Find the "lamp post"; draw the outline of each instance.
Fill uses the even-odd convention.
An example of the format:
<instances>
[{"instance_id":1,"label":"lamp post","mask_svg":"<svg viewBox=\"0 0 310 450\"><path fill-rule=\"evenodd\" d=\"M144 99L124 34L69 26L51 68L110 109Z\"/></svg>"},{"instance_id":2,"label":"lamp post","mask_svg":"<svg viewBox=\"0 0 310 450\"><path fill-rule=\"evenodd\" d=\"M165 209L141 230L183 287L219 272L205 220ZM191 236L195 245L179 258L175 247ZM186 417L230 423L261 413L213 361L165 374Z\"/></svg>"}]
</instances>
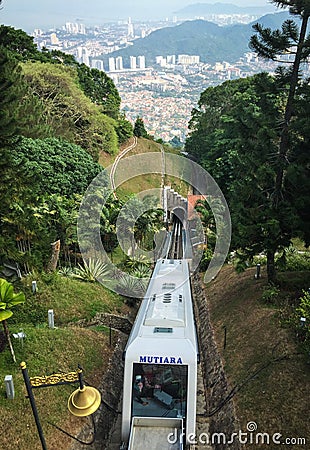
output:
<instances>
[{"instance_id":1,"label":"lamp post","mask_svg":"<svg viewBox=\"0 0 310 450\"><path fill-rule=\"evenodd\" d=\"M37 429L43 450L47 450L46 443L39 417L33 392L33 389L38 388L49 387L67 384L71 384L79 382L79 388L70 395L68 402L68 408L71 413L72 414L79 417L85 417L91 415L99 408L101 401L101 396L99 391L92 387L83 385L82 370L81 368L74 372L55 374L45 376L29 377L27 367L24 361L20 365L31 406Z\"/></svg>"}]
</instances>

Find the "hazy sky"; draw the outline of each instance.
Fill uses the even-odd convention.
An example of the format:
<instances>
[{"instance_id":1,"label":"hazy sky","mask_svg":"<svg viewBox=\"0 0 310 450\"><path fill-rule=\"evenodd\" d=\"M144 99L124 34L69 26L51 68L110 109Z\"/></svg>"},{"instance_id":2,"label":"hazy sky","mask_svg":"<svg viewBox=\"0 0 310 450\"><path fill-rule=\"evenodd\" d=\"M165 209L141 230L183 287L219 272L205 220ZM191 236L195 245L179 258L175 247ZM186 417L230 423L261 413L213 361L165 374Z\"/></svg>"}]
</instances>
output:
<instances>
[{"instance_id":1,"label":"hazy sky","mask_svg":"<svg viewBox=\"0 0 310 450\"><path fill-rule=\"evenodd\" d=\"M241 6L270 6L270 1L266 0L156 0L152 1L146 0L3 0L3 6L0 12L0 23L24 29L26 31L31 31L35 28L50 26L58 26L68 21L82 20L86 23L102 23L109 20L118 20L125 19L130 16L133 20L144 18L142 19L162 18L172 16L174 12L189 4L200 3L230 3Z\"/></svg>"}]
</instances>

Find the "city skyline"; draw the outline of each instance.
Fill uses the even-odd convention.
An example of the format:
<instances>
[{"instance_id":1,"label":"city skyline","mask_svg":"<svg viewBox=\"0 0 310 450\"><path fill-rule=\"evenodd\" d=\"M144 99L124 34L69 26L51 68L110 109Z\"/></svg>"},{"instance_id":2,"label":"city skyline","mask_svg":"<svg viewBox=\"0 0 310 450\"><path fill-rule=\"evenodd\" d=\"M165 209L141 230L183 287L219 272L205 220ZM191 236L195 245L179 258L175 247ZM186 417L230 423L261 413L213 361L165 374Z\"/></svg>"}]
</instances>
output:
<instances>
[{"instance_id":1,"label":"city skyline","mask_svg":"<svg viewBox=\"0 0 310 450\"><path fill-rule=\"evenodd\" d=\"M3 0L3 4L0 13L1 23L30 32L35 28L42 27L57 27L65 21L79 21L91 24L98 23L98 24L110 21L125 20L130 16L134 20L149 20L170 17L178 11L186 6L197 3L196 1L184 0L158 0L155 2L146 2L143 0L134 0L130 1L122 0L117 0L107 3L100 0L90 0L86 2L82 0L45 0L43 6L41 0L28 0L21 4L21 0ZM269 0L253 0L249 2L248 0L223 0L223 3L230 3L239 6L265 6L270 8L271 5ZM207 0L200 3L216 4L216 0Z\"/></svg>"}]
</instances>

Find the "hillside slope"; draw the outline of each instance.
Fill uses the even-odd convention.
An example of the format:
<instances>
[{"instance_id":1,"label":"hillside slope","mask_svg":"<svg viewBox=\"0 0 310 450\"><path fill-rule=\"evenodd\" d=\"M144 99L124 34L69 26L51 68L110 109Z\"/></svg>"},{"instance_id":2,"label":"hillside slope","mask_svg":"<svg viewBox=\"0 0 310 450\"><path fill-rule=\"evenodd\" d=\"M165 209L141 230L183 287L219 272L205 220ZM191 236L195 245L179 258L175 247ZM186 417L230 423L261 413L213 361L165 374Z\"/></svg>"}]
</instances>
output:
<instances>
[{"instance_id":1,"label":"hillside slope","mask_svg":"<svg viewBox=\"0 0 310 450\"><path fill-rule=\"evenodd\" d=\"M145 38L135 40L133 45L109 54L109 56L122 56L124 59L124 66L129 65L129 56L147 55L147 64L153 64L157 55L176 55L180 54L199 55L202 62L209 63L214 63L217 61L223 61L234 62L244 55L243 54L249 50L248 44L250 36L254 33L252 28L252 24L240 24L223 27L204 20L187 21L177 26L163 28L153 32ZM273 28L277 28L281 27L282 22L288 18L288 12L282 12L275 14L270 14L262 17L258 21L265 26Z\"/></svg>"},{"instance_id":2,"label":"hillside slope","mask_svg":"<svg viewBox=\"0 0 310 450\"><path fill-rule=\"evenodd\" d=\"M237 274L232 266L225 266L215 280L206 287L205 291L218 348L222 357L226 374L232 387L242 384L247 378L248 380L234 397L241 431L246 433L249 422L255 422L259 433L269 433L270 437L275 433L281 433L281 442L286 438L306 438L309 443L308 402L310 394L310 365L305 356L299 352L295 336L280 324L281 307L271 307L263 303L262 298L263 288L268 284L265 274L258 280L254 279L255 269L249 269L241 274ZM262 446L246 444L246 448L267 448L266 444ZM305 445L300 446L285 445L285 448L309 448ZM226 327L226 346L224 349L225 328ZM286 272L286 277L291 276Z\"/></svg>"}]
</instances>

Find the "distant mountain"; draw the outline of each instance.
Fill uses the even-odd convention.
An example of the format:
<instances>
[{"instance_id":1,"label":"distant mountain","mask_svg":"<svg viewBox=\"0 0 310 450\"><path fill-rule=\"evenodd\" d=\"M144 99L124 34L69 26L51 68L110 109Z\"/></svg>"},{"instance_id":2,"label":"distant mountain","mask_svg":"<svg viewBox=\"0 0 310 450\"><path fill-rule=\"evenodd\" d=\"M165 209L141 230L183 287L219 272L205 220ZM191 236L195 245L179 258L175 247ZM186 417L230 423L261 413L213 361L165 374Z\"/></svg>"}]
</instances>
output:
<instances>
[{"instance_id":1,"label":"distant mountain","mask_svg":"<svg viewBox=\"0 0 310 450\"><path fill-rule=\"evenodd\" d=\"M275 6L252 6L242 7L229 3L217 3L213 4L201 3L195 3L187 6L175 12L177 16L195 17L200 16L205 16L213 14L239 14L258 15L262 15L271 12L275 12Z\"/></svg>"},{"instance_id":2,"label":"distant mountain","mask_svg":"<svg viewBox=\"0 0 310 450\"><path fill-rule=\"evenodd\" d=\"M238 24L224 27L208 21L202 20L198 20L186 21L177 26L163 28L153 32L145 38L135 40L133 45L109 54L108 56L122 56L124 60L124 65L129 65L129 56L134 56L145 55L148 66L154 63L156 56L176 55L180 54L199 55L202 62L209 63L214 63L220 61L234 62L240 58L245 52L249 51L248 45L250 37L254 32L251 26L257 22L273 29L280 28L282 24L290 15L286 12L273 14L264 16L251 24Z\"/></svg>"}]
</instances>

